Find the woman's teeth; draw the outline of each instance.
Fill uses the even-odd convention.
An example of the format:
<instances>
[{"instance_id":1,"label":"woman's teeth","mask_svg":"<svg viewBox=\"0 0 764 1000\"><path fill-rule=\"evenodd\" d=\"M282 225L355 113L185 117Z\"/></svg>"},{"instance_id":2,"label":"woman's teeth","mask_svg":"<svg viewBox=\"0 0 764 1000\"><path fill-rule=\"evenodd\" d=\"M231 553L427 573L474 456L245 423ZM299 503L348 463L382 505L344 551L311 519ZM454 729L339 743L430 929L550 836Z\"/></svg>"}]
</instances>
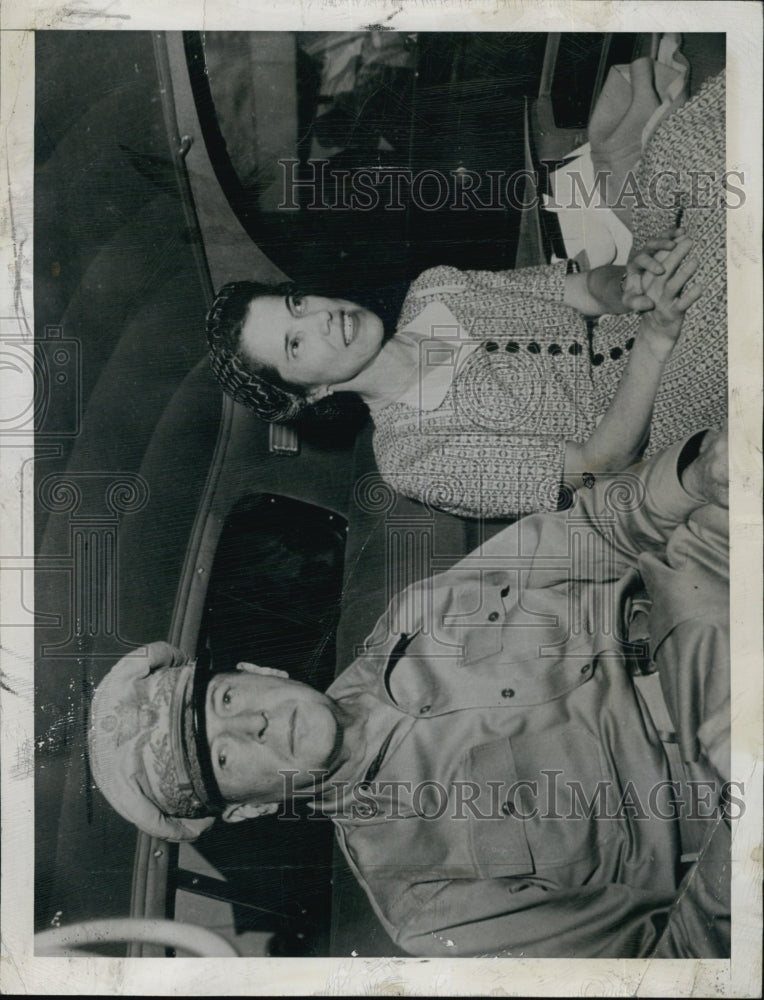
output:
<instances>
[{"instance_id":1,"label":"woman's teeth","mask_svg":"<svg viewBox=\"0 0 764 1000\"><path fill-rule=\"evenodd\" d=\"M342 327L343 336L346 346L349 346L354 337L354 323L352 315L343 312Z\"/></svg>"}]
</instances>

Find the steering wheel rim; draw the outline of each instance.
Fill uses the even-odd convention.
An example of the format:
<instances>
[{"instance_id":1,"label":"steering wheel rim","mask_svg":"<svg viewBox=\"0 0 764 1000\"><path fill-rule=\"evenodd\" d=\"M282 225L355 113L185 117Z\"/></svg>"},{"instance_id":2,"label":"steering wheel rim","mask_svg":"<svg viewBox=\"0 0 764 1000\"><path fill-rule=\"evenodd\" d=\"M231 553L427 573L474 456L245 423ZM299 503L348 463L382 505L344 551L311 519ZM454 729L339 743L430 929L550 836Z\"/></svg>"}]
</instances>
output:
<instances>
[{"instance_id":1,"label":"steering wheel rim","mask_svg":"<svg viewBox=\"0 0 764 1000\"><path fill-rule=\"evenodd\" d=\"M98 957L96 953L81 951L83 945L99 943L122 943L135 942L180 949L196 957L239 957L239 953L232 944L219 934L204 927L170 920L142 918L110 918L101 920L85 921L43 931L36 934L34 940L36 955L47 957L66 957L89 956Z\"/></svg>"}]
</instances>

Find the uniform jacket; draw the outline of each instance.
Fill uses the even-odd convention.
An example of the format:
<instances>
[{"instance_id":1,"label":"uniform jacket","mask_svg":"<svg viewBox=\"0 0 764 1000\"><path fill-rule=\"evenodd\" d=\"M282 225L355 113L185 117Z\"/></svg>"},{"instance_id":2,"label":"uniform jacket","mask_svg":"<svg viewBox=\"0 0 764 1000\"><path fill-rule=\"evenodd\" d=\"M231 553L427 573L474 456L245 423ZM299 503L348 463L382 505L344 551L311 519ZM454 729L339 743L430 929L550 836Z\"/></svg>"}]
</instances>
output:
<instances>
[{"instance_id":1,"label":"uniform jacket","mask_svg":"<svg viewBox=\"0 0 764 1000\"><path fill-rule=\"evenodd\" d=\"M676 469L692 442L581 493L569 511L531 516L504 530L449 570L410 587L391 603L355 661L328 690L337 701L354 700L368 713L365 745L335 778L349 787L325 792L323 809L335 819L341 847L390 936L406 950L420 955L633 956L720 956L728 943L728 829L717 808L727 767L728 695L725 512L701 503L682 489ZM684 657L671 646L678 629L691 655ZM654 696L663 674L674 671L664 682L666 699ZM651 608L642 582L651 580ZM635 641L649 632L648 650Z\"/></svg>"}]
</instances>

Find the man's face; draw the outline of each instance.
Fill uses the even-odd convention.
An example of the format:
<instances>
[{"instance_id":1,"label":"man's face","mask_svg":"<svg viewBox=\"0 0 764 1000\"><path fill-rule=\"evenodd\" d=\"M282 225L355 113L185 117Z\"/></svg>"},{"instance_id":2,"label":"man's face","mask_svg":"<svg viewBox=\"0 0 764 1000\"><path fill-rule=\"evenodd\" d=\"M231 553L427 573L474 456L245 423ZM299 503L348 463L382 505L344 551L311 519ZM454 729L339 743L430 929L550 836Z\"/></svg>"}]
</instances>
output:
<instances>
[{"instance_id":1,"label":"man's face","mask_svg":"<svg viewBox=\"0 0 764 1000\"><path fill-rule=\"evenodd\" d=\"M293 779L294 790L313 788L313 778L307 771L330 767L339 749L341 734L335 711L336 706L329 697L302 683L284 677L237 671L214 676L209 682L206 698L206 730L214 774L223 798L230 803L252 802L270 803L283 801L284 784L280 771L300 771Z\"/></svg>"}]
</instances>

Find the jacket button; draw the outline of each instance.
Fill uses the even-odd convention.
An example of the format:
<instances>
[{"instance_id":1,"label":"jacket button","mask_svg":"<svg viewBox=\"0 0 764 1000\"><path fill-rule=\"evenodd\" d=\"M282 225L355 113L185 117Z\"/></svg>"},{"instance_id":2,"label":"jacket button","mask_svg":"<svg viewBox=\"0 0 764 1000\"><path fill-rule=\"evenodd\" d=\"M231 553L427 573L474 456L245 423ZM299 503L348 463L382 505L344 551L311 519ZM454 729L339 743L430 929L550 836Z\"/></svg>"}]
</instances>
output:
<instances>
[{"instance_id":1,"label":"jacket button","mask_svg":"<svg viewBox=\"0 0 764 1000\"><path fill-rule=\"evenodd\" d=\"M582 347L580 343L574 342L569 346L568 350L571 355L576 356L582 354Z\"/></svg>"},{"instance_id":2,"label":"jacket button","mask_svg":"<svg viewBox=\"0 0 764 1000\"><path fill-rule=\"evenodd\" d=\"M559 344L554 343L548 346L548 353L553 356L556 356L562 354L562 349Z\"/></svg>"},{"instance_id":3,"label":"jacket button","mask_svg":"<svg viewBox=\"0 0 764 1000\"><path fill-rule=\"evenodd\" d=\"M514 697L515 693L514 689L510 688L506 688L501 691L502 697L508 699Z\"/></svg>"},{"instance_id":4,"label":"jacket button","mask_svg":"<svg viewBox=\"0 0 764 1000\"><path fill-rule=\"evenodd\" d=\"M519 346L517 342L511 341L505 345L505 351L509 353L517 353L519 350Z\"/></svg>"},{"instance_id":5,"label":"jacket button","mask_svg":"<svg viewBox=\"0 0 764 1000\"><path fill-rule=\"evenodd\" d=\"M605 361L604 355L600 353L596 353L592 358L592 364L595 366L599 366Z\"/></svg>"},{"instance_id":6,"label":"jacket button","mask_svg":"<svg viewBox=\"0 0 764 1000\"><path fill-rule=\"evenodd\" d=\"M430 711L432 706L430 704L426 704L426 705L421 706L419 710L420 714L426 714Z\"/></svg>"},{"instance_id":7,"label":"jacket button","mask_svg":"<svg viewBox=\"0 0 764 1000\"><path fill-rule=\"evenodd\" d=\"M484 348L486 352L491 353L497 351L499 346L496 342L490 341L484 344Z\"/></svg>"},{"instance_id":8,"label":"jacket button","mask_svg":"<svg viewBox=\"0 0 764 1000\"><path fill-rule=\"evenodd\" d=\"M515 809L512 803L506 801L501 808L502 813L507 816L514 815L515 813Z\"/></svg>"},{"instance_id":9,"label":"jacket button","mask_svg":"<svg viewBox=\"0 0 764 1000\"><path fill-rule=\"evenodd\" d=\"M623 352L620 347L614 347L609 350L610 358L614 360L618 360L622 356Z\"/></svg>"},{"instance_id":10,"label":"jacket button","mask_svg":"<svg viewBox=\"0 0 764 1000\"><path fill-rule=\"evenodd\" d=\"M488 616L488 620L491 622L496 622L499 618L499 613L496 611L492 611Z\"/></svg>"},{"instance_id":11,"label":"jacket button","mask_svg":"<svg viewBox=\"0 0 764 1000\"><path fill-rule=\"evenodd\" d=\"M538 354L542 351L540 345L536 342L532 342L527 345L527 349L530 353L534 354Z\"/></svg>"}]
</instances>

